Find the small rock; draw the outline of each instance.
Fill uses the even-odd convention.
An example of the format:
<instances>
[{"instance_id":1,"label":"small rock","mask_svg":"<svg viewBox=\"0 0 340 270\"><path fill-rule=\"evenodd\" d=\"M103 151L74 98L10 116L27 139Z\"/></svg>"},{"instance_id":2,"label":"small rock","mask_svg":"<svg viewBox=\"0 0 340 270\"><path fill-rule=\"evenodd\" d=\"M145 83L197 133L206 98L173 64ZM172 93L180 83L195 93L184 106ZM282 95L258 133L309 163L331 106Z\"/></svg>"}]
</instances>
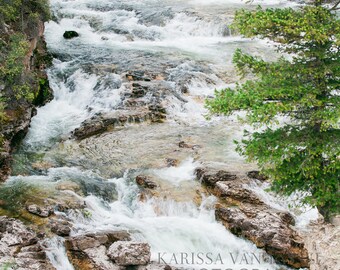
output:
<instances>
[{"instance_id":1,"label":"small rock","mask_svg":"<svg viewBox=\"0 0 340 270\"><path fill-rule=\"evenodd\" d=\"M192 146L188 144L183 141L179 142L179 147L182 148L191 148Z\"/></svg>"},{"instance_id":2,"label":"small rock","mask_svg":"<svg viewBox=\"0 0 340 270\"><path fill-rule=\"evenodd\" d=\"M71 229L71 225L69 223L65 224L58 222L59 223L54 223L51 227L51 231L56 234L63 237L68 236L70 235Z\"/></svg>"},{"instance_id":3,"label":"small rock","mask_svg":"<svg viewBox=\"0 0 340 270\"><path fill-rule=\"evenodd\" d=\"M157 186L157 184L151 180L150 180L148 176L140 175L136 177L136 183L140 186L144 188L151 189L155 189Z\"/></svg>"},{"instance_id":4,"label":"small rock","mask_svg":"<svg viewBox=\"0 0 340 270\"><path fill-rule=\"evenodd\" d=\"M179 162L177 159L170 158L166 158L166 163L168 167L171 167L178 166Z\"/></svg>"},{"instance_id":5,"label":"small rock","mask_svg":"<svg viewBox=\"0 0 340 270\"><path fill-rule=\"evenodd\" d=\"M26 206L26 210L32 214L45 218L49 217L50 216L54 213L53 208L49 206L43 207L41 207L35 204L31 204L33 205L28 205Z\"/></svg>"},{"instance_id":6,"label":"small rock","mask_svg":"<svg viewBox=\"0 0 340 270\"><path fill-rule=\"evenodd\" d=\"M41 245L39 237L34 231L24 225L21 221L4 216L0 216L0 268L10 261L15 261L15 269L27 269L50 270L56 270L51 264L46 255L46 254Z\"/></svg>"},{"instance_id":7,"label":"small rock","mask_svg":"<svg viewBox=\"0 0 340 270\"><path fill-rule=\"evenodd\" d=\"M77 236L66 239L65 244L66 249L68 250L79 251L83 251L90 248L94 248L100 246L101 243L96 239L94 238L82 235L78 236Z\"/></svg>"},{"instance_id":8,"label":"small rock","mask_svg":"<svg viewBox=\"0 0 340 270\"><path fill-rule=\"evenodd\" d=\"M64 38L67 39L71 39L79 36L79 34L75 31L65 31L63 35Z\"/></svg>"},{"instance_id":9,"label":"small rock","mask_svg":"<svg viewBox=\"0 0 340 270\"><path fill-rule=\"evenodd\" d=\"M111 245L109 249L107 254L109 258L119 265L125 266L130 265L147 265L150 261L151 255L150 248L149 244L129 241L130 242L118 241Z\"/></svg>"},{"instance_id":10,"label":"small rock","mask_svg":"<svg viewBox=\"0 0 340 270\"><path fill-rule=\"evenodd\" d=\"M215 186L216 182L231 181L238 179L236 175L226 171L221 170L216 172L217 171L206 171L205 169L199 168L197 170L196 168L195 175L196 173L198 179L204 184L211 187Z\"/></svg>"}]
</instances>

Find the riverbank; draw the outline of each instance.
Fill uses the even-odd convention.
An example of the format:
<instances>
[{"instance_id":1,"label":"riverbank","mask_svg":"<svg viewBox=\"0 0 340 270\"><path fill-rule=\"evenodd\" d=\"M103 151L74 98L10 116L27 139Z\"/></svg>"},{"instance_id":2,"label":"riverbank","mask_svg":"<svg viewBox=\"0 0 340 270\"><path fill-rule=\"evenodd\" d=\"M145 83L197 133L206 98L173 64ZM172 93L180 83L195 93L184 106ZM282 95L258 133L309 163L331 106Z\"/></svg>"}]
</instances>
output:
<instances>
[{"instance_id":1,"label":"riverbank","mask_svg":"<svg viewBox=\"0 0 340 270\"><path fill-rule=\"evenodd\" d=\"M36 113L36 107L44 105L48 101L52 99L52 90L50 89L46 72L46 67L50 66L52 58L47 52L46 45L44 38L44 24L49 18L49 12L46 0L35 4L30 1L26 3L18 1L12 3L8 3L1 6L0 27L0 36L1 50L0 57L1 61L0 86L0 181L4 181L11 173L12 153L21 142L27 133L30 125L31 119Z\"/></svg>"},{"instance_id":2,"label":"riverbank","mask_svg":"<svg viewBox=\"0 0 340 270\"><path fill-rule=\"evenodd\" d=\"M0 218L0 262L9 267L23 269L92 270L134 269L185 270L202 267L199 256L203 255L203 266L207 269L216 268L278 270L294 267L313 267L313 262L307 253L313 252L309 241L301 238L308 223L319 218L316 209L290 208L278 198L267 192L268 183L254 172L257 166L248 163L234 151L233 139L240 139L244 127L236 119L220 117L205 118L204 100L214 95L214 89L233 85L239 80L230 61L234 50L240 48L275 60L275 50L263 41L245 39L234 35L225 24L231 20L234 11L244 5L235 1L184 1L90 0L72 1L52 0L53 21L46 23L45 34L48 50L55 57L48 71L49 81L54 91L54 100L38 108L24 141L15 153L11 178L0 187L1 198L8 198L0 202L0 213L14 218ZM74 38L65 40L64 31L74 31L78 33ZM286 5L287 1L271 1L270 5ZM248 263L244 254L253 254L252 265ZM194 260L183 259L183 254L194 254ZM333 258L332 250L323 257ZM210 264L209 256L213 257L214 265ZM204 168L204 173L199 174L199 168Z\"/></svg>"}]
</instances>

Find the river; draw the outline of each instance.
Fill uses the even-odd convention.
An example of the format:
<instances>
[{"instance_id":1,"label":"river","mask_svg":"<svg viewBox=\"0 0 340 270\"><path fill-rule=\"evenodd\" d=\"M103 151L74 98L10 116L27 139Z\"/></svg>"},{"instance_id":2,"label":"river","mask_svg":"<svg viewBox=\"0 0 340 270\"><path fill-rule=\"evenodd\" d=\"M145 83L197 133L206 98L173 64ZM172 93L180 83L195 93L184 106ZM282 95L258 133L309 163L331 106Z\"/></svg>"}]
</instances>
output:
<instances>
[{"instance_id":1,"label":"river","mask_svg":"<svg viewBox=\"0 0 340 270\"><path fill-rule=\"evenodd\" d=\"M234 34L228 27L235 10L242 7L253 8L257 3L269 6L283 6L292 4L286 1L255 1L251 6L237 0L119 0L50 0L54 20L46 24L45 36L48 48L54 57L53 64L48 71L49 82L54 92L54 100L39 109L37 115L33 118L29 132L21 148L15 156L14 173L8 182L23 181L33 183L55 197L67 196L85 202L86 211L72 211L56 214L65 217L73 224L72 235L109 229L126 230L132 233L135 240L148 242L151 246L153 260L157 261L160 254L166 253L164 260L168 262L173 254L204 254L211 253L214 258L220 253L224 264L217 262L215 268L249 269L249 264L241 260L235 263L229 254L261 254L253 243L236 237L215 220L214 209L215 198L201 193L200 184L195 180L194 171L197 167L208 164L234 171L246 171L256 167L252 164L247 164L234 150L233 139L241 137L244 128L237 123L236 119L214 116L209 119L205 117L204 99L213 96L215 89L235 85L238 78L231 62L233 52L237 47L272 60L276 57L274 49L264 41L244 39ZM141 107L156 103L166 109L166 120L162 123L131 123L105 134L77 141L69 137L71 132L87 119L110 112L132 110L138 112ZM62 238L52 238L48 243L48 255L57 270L69 270L73 269L66 256ZM139 189L134 180L138 174L151 175L162 188L161 195L140 199ZM128 76L137 76L157 89L152 93L134 99L137 105L132 106L128 94L131 90L131 81ZM287 269L274 263L254 262L252 269ZM59 189L62 183L82 185L82 192ZM69 40L63 39L63 34L67 29L79 32L79 37ZM180 265L186 269L202 269L201 263L184 263ZM193 149L178 149L177 144L182 141L196 145ZM165 161L168 157L178 161L178 166L168 167ZM37 168L37 164L50 164L46 170ZM301 217L302 223L309 219L314 213ZM270 201L269 194L259 192ZM166 89L159 95L157 88Z\"/></svg>"}]
</instances>

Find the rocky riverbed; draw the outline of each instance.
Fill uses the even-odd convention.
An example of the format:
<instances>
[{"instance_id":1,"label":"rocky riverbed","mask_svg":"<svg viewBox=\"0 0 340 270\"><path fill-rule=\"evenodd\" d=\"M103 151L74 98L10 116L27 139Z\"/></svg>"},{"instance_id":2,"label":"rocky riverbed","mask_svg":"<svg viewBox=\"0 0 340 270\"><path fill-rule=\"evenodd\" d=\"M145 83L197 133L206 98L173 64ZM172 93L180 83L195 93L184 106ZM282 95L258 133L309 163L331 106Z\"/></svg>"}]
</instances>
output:
<instances>
[{"instance_id":1,"label":"rocky riverbed","mask_svg":"<svg viewBox=\"0 0 340 270\"><path fill-rule=\"evenodd\" d=\"M315 209L288 206L285 201L293 198L279 198L265 191L270 183L256 172L256 166L245 162L234 150L233 139L239 139L244 128L235 118L213 117L207 120L203 101L214 94L214 89L234 85L238 79L231 63L232 52L238 47L271 59L277 57L272 47L262 41L241 39L225 25L231 20L234 10L245 5L237 1L156 1L152 0L142 1L71 1L51 0L54 20L46 24L45 34L48 48L55 58L48 74L55 98L46 105L38 109L24 142L15 154L11 177L0 189L0 263L14 269L55 269L60 270L85 269L178 269L223 268L240 269L248 267L273 270L297 268L323 269L336 266L338 259L334 253L339 241L338 228L325 225L306 226L311 221L316 222L320 217ZM66 31L74 31L79 34L66 40L63 36ZM287 2L274 1L266 5L287 5ZM194 259L183 259L184 254L193 254ZM315 250L320 255L318 261L313 256ZM202 264L197 254L205 255ZM212 265L206 255L214 258ZM320 241L315 241L315 236L320 236Z\"/></svg>"}]
</instances>

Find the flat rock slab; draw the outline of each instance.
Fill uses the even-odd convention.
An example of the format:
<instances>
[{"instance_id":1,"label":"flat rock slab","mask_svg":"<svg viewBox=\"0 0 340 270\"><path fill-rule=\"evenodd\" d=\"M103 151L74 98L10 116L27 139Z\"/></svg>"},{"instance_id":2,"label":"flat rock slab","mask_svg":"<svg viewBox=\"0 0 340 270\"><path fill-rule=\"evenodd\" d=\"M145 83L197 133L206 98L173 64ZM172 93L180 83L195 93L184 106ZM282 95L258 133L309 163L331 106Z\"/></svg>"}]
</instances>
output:
<instances>
[{"instance_id":1,"label":"flat rock slab","mask_svg":"<svg viewBox=\"0 0 340 270\"><path fill-rule=\"evenodd\" d=\"M217 219L221 221L227 229L236 235L244 237L256 244L257 247L262 248L270 255L271 255L279 262L295 268L309 268L309 257L303 239L292 226L295 223L294 218L290 213L272 208L264 203L254 192L246 188L246 183L252 181L245 175L243 176L219 170L219 171L207 168L201 168L196 170L197 177L203 184L207 188L208 192L218 197L220 201L216 208L215 214Z\"/></svg>"},{"instance_id":2,"label":"flat rock slab","mask_svg":"<svg viewBox=\"0 0 340 270\"><path fill-rule=\"evenodd\" d=\"M5 265L12 265L15 269L26 270L55 270L55 269L50 262L40 242L42 239L38 238L35 232L24 225L21 221L4 216L0 216L0 266Z\"/></svg>"},{"instance_id":3,"label":"flat rock slab","mask_svg":"<svg viewBox=\"0 0 340 270\"><path fill-rule=\"evenodd\" d=\"M147 265L150 261L151 256L150 247L148 243L132 242L118 241L111 245L108 251L108 255L116 264L124 266L131 265Z\"/></svg>"}]
</instances>

